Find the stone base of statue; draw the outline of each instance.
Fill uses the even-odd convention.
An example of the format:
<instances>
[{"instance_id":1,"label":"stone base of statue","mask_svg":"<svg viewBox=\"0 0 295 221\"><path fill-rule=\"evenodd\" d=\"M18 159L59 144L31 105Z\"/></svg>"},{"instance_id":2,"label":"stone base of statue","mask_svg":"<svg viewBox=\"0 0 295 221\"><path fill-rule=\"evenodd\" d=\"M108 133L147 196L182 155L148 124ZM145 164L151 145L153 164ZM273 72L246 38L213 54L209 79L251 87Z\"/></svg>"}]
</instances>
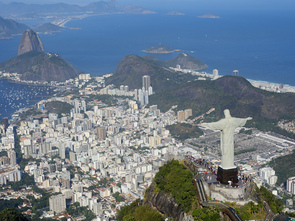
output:
<instances>
[{"instance_id":1,"label":"stone base of statue","mask_svg":"<svg viewBox=\"0 0 295 221\"><path fill-rule=\"evenodd\" d=\"M237 168L229 169L223 169L223 168L219 166L218 169L217 176L217 180L221 183L227 185L230 183L227 181L231 181L233 183L238 183L238 172Z\"/></svg>"}]
</instances>

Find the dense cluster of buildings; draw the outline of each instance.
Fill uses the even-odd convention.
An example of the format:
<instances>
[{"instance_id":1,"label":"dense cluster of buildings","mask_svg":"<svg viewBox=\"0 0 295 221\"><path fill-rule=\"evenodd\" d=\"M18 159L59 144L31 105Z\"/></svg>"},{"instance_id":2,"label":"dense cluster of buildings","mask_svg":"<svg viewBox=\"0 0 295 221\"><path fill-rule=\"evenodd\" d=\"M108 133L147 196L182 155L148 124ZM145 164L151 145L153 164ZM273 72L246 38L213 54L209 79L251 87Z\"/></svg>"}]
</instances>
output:
<instances>
[{"instance_id":1,"label":"dense cluster of buildings","mask_svg":"<svg viewBox=\"0 0 295 221\"><path fill-rule=\"evenodd\" d=\"M80 206L86 206L97 216L98 220L107 219L115 216L116 210L139 198L143 198L145 190L151 183L159 168L171 159L183 159L187 154L192 155L197 159L202 157L207 158L212 162L220 163L218 156L210 155L206 156L200 147L194 149L192 145L185 145L171 137L170 133L165 126L188 121L186 120L193 115L192 109L181 110L176 113L171 109L164 113L160 112L156 104L146 108L149 101L149 96L153 93L150 76L142 76L142 88L130 91L128 86L122 85L118 88L111 86L104 87L104 78L97 78L95 83L86 84L92 78L87 74L81 74L78 81L72 81L79 89L80 95L101 94L118 95L116 105L109 106L101 101L88 101L82 96L74 99L72 95L61 97L53 97L48 100L39 102L36 106L43 114L21 121L16 131L20 139L21 152L24 158L31 158L36 159L27 164L24 171L34 177L35 184L40 188L51 190L54 194L49 199L49 212L44 212L44 217L52 217L56 214L63 213L70 203L78 202ZM13 126L2 125L0 131L2 135L0 149L8 154L0 157L0 184L5 185L8 181L13 182L21 180L21 172L16 162L15 144ZM69 115L63 114L47 113L44 109L48 101L60 101L72 105ZM271 167L260 168L258 178L262 182L273 186L277 180L275 172ZM287 180L287 189L290 193L295 194L295 181L294 177ZM125 200L119 202L115 197L116 192ZM248 165L240 165L245 171L253 169ZM218 78L218 71L214 69L213 75ZM99 89L95 89L95 84L99 85ZM207 114L215 110L213 107Z\"/></svg>"}]
</instances>

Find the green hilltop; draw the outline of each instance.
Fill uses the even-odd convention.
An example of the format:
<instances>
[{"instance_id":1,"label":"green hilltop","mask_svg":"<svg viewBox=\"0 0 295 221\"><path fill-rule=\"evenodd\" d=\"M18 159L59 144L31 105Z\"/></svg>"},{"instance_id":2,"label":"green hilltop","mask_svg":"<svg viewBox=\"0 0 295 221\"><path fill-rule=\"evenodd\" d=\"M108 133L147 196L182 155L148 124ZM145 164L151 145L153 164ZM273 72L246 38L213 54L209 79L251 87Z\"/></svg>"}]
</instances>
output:
<instances>
[{"instance_id":1,"label":"green hilltop","mask_svg":"<svg viewBox=\"0 0 295 221\"><path fill-rule=\"evenodd\" d=\"M142 87L142 75L149 75L151 78L151 83L154 90L157 91L166 90L173 87L177 86L181 84L195 79L196 78L189 74L183 75L176 74L176 72L167 67L174 67L178 64L185 66L186 65L193 66L194 64L195 69L203 69L207 67L204 63L197 59L191 56L187 56L182 53L177 56L177 57L167 61L162 61L152 56L148 56L142 57L135 55L129 55L124 57L119 63L116 70L113 75L113 76L107 79L107 84L113 84L117 86L124 85L128 85L132 89L138 89Z\"/></svg>"},{"instance_id":2,"label":"green hilltop","mask_svg":"<svg viewBox=\"0 0 295 221\"><path fill-rule=\"evenodd\" d=\"M170 47L161 45L157 45L159 46L154 46L143 50L144 52L149 53L154 53L158 54L173 53L175 50Z\"/></svg>"},{"instance_id":3,"label":"green hilltop","mask_svg":"<svg viewBox=\"0 0 295 221\"><path fill-rule=\"evenodd\" d=\"M44 24L43 24L39 26L35 29L34 30L35 32L42 33L46 33L59 32L65 29L57 25L55 25L51 23L46 23Z\"/></svg>"},{"instance_id":4,"label":"green hilltop","mask_svg":"<svg viewBox=\"0 0 295 221\"><path fill-rule=\"evenodd\" d=\"M25 80L42 81L64 81L71 78L75 78L78 75L79 71L74 68L74 67L61 57L59 55L52 53L39 52L35 51L31 51L26 53L25 53L15 57L7 61L0 64L0 70L5 71L12 73L16 73L21 74L21 79Z\"/></svg>"},{"instance_id":5,"label":"green hilltop","mask_svg":"<svg viewBox=\"0 0 295 221\"><path fill-rule=\"evenodd\" d=\"M229 76L225 76L214 81L194 81L186 83L161 91L161 93L156 93L150 97L150 105L157 104L160 109L165 112L174 105L178 105L179 110L190 108L193 110L193 117L201 115L205 113L212 108L216 108L214 112L207 116L207 121L218 120L224 117L223 112L224 109L230 109L232 116L239 117L253 117L252 121L248 123L248 126L252 126L264 131L274 131L289 136L294 137L294 134L289 133L279 128L276 124L280 119L295 119L295 94L287 93L281 93L268 92L254 87L245 79L241 77Z\"/></svg>"}]
</instances>

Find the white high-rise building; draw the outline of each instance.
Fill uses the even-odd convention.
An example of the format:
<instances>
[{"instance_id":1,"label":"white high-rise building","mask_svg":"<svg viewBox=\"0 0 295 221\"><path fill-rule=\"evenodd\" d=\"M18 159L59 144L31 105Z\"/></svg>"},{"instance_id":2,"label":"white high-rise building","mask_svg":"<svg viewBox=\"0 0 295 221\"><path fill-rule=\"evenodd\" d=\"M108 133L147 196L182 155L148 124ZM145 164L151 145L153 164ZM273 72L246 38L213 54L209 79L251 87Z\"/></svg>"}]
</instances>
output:
<instances>
[{"instance_id":1,"label":"white high-rise building","mask_svg":"<svg viewBox=\"0 0 295 221\"><path fill-rule=\"evenodd\" d=\"M58 194L60 195L51 196L49 199L49 207L51 211L58 213L65 211L66 207L66 199L64 195L62 194Z\"/></svg>"},{"instance_id":2,"label":"white high-rise building","mask_svg":"<svg viewBox=\"0 0 295 221\"><path fill-rule=\"evenodd\" d=\"M153 89L151 85L148 89L148 94L151 95L153 94Z\"/></svg>"},{"instance_id":3,"label":"white high-rise building","mask_svg":"<svg viewBox=\"0 0 295 221\"><path fill-rule=\"evenodd\" d=\"M277 176L275 176L275 171L270 167L264 167L259 170L259 175L264 181L266 183L270 185L274 185L275 184L277 180Z\"/></svg>"},{"instance_id":4,"label":"white high-rise building","mask_svg":"<svg viewBox=\"0 0 295 221\"><path fill-rule=\"evenodd\" d=\"M139 90L135 89L134 92L135 97L134 97L137 102L138 99L138 91Z\"/></svg>"},{"instance_id":5,"label":"white high-rise building","mask_svg":"<svg viewBox=\"0 0 295 221\"><path fill-rule=\"evenodd\" d=\"M16 155L15 151L11 150L9 151L7 151L8 156L10 160L10 165L14 165L13 166L17 164L16 161Z\"/></svg>"},{"instance_id":6,"label":"white high-rise building","mask_svg":"<svg viewBox=\"0 0 295 221\"><path fill-rule=\"evenodd\" d=\"M286 186L286 190L292 194L295 194L295 177L290 177L289 179L288 177L286 184L287 184Z\"/></svg>"},{"instance_id":7,"label":"white high-rise building","mask_svg":"<svg viewBox=\"0 0 295 221\"><path fill-rule=\"evenodd\" d=\"M218 77L218 70L216 69L213 70L213 75L214 77Z\"/></svg>"},{"instance_id":8,"label":"white high-rise building","mask_svg":"<svg viewBox=\"0 0 295 221\"><path fill-rule=\"evenodd\" d=\"M138 100L142 106L143 104L144 106L144 97L143 92L140 88L138 91Z\"/></svg>"},{"instance_id":9,"label":"white high-rise building","mask_svg":"<svg viewBox=\"0 0 295 221\"><path fill-rule=\"evenodd\" d=\"M146 90L144 93L144 103L146 106L149 102L149 92Z\"/></svg>"},{"instance_id":10,"label":"white high-rise building","mask_svg":"<svg viewBox=\"0 0 295 221\"><path fill-rule=\"evenodd\" d=\"M150 76L148 75L144 75L142 78L142 87L148 90L148 89L150 86Z\"/></svg>"}]
</instances>

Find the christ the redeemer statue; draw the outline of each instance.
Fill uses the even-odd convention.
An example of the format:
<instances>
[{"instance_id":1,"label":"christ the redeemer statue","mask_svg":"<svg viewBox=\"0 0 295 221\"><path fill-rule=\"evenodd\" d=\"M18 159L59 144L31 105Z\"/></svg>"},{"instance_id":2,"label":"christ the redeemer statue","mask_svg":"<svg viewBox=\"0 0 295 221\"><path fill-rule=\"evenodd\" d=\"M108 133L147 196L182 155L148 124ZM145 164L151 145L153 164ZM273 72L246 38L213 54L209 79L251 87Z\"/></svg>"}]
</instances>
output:
<instances>
[{"instance_id":1,"label":"christ the redeemer statue","mask_svg":"<svg viewBox=\"0 0 295 221\"><path fill-rule=\"evenodd\" d=\"M220 120L216 122L208 123L204 123L200 125L207 126L213 130L220 130L221 132L220 144L221 146L221 168L225 170L237 168L234 165L234 132L237 127L241 127L245 125L247 121L248 120L252 120L252 118L251 117L245 118L239 118L231 117L230 112L227 108L224 112L225 118Z\"/></svg>"}]
</instances>

